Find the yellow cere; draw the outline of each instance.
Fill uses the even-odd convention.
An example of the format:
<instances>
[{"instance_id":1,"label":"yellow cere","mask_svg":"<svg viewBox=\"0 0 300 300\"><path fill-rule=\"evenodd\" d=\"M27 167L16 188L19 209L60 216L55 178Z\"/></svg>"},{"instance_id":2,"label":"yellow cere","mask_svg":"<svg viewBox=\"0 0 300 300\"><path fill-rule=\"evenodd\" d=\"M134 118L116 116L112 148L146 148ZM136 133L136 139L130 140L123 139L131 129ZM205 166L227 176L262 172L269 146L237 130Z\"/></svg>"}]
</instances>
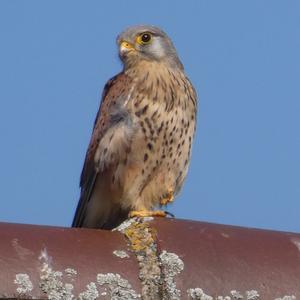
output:
<instances>
[{"instance_id":1,"label":"yellow cere","mask_svg":"<svg viewBox=\"0 0 300 300\"><path fill-rule=\"evenodd\" d=\"M122 47L120 48L134 49L134 47L129 43L125 41L122 41L120 46Z\"/></svg>"}]
</instances>

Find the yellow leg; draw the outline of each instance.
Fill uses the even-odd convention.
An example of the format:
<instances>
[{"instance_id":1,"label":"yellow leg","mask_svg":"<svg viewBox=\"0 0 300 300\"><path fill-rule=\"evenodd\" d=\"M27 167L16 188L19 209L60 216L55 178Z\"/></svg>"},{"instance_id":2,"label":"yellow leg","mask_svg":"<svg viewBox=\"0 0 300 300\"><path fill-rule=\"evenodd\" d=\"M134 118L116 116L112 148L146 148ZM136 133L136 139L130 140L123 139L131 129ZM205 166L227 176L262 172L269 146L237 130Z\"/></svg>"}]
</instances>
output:
<instances>
[{"instance_id":1,"label":"yellow leg","mask_svg":"<svg viewBox=\"0 0 300 300\"><path fill-rule=\"evenodd\" d=\"M130 211L129 216L130 218L137 217L166 217L166 212L160 210L150 211L146 210L142 210L136 211L138 210L132 210L134 211Z\"/></svg>"},{"instance_id":2,"label":"yellow leg","mask_svg":"<svg viewBox=\"0 0 300 300\"><path fill-rule=\"evenodd\" d=\"M160 200L160 204L163 205L167 205L165 204L172 203L174 200L174 192L171 188L165 195L163 199Z\"/></svg>"}]
</instances>

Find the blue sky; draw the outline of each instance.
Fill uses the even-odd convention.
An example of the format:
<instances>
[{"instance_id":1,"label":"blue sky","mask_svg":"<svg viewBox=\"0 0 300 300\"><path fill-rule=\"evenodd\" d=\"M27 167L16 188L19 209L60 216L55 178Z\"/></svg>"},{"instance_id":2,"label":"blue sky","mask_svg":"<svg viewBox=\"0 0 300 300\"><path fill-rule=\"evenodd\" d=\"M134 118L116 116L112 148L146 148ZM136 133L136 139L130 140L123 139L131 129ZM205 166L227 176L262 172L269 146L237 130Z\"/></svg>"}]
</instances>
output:
<instances>
[{"instance_id":1,"label":"blue sky","mask_svg":"<svg viewBox=\"0 0 300 300\"><path fill-rule=\"evenodd\" d=\"M21 1L1 0L0 5L0 34L1 38L0 57L0 134L1 138L0 173L1 201L0 220L10 222L70 226L79 195L79 178L94 119L99 105L101 91L106 81L121 69L115 39L118 33L131 24L152 24L162 27L172 39L200 98L197 132L190 171L183 191L169 210L178 217L227 224L300 232L300 81L300 1L257 0L249 1L91 1Z\"/></svg>"}]
</instances>

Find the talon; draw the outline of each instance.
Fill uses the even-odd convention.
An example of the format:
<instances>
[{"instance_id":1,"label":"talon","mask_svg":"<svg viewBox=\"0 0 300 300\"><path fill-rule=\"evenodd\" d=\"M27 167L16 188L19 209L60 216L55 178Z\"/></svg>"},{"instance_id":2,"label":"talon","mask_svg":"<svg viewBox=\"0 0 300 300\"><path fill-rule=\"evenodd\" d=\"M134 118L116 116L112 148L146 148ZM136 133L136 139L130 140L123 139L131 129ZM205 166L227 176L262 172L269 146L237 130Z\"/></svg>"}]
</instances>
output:
<instances>
[{"instance_id":1,"label":"talon","mask_svg":"<svg viewBox=\"0 0 300 300\"><path fill-rule=\"evenodd\" d=\"M166 217L167 215L167 213L163 211L159 210L153 211L149 211L145 210L137 211L133 210L135 211L130 211L129 216L130 218L137 217Z\"/></svg>"},{"instance_id":2,"label":"talon","mask_svg":"<svg viewBox=\"0 0 300 300\"><path fill-rule=\"evenodd\" d=\"M166 215L172 217L170 218L175 218L175 215L173 213L166 211L165 210Z\"/></svg>"},{"instance_id":3,"label":"talon","mask_svg":"<svg viewBox=\"0 0 300 300\"><path fill-rule=\"evenodd\" d=\"M172 203L174 200L174 192L171 188L167 193L164 198L160 200L160 204L163 205L167 205L165 204Z\"/></svg>"}]
</instances>

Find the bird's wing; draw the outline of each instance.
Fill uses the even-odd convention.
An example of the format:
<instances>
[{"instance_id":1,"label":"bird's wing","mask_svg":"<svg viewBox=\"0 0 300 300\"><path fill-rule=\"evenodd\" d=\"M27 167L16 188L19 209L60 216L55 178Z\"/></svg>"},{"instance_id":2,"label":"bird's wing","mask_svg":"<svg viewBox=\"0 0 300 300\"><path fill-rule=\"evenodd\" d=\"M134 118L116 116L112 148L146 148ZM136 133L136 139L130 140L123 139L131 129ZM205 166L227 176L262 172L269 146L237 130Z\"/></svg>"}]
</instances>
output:
<instances>
[{"instance_id":1,"label":"bird's wing","mask_svg":"<svg viewBox=\"0 0 300 300\"><path fill-rule=\"evenodd\" d=\"M73 221L72 227L82 227L86 216L87 207L93 192L97 177L104 176L105 172L116 158L116 151L123 153L125 149L114 149L114 145L111 145L112 136L116 130L116 127L126 119L128 114L124 107L124 103L129 96L129 79L124 73L120 73L108 81L104 88L100 107L95 120L93 132L86 155L84 164L80 180L81 193L79 201ZM123 142L122 146L126 147Z\"/></svg>"}]
</instances>

